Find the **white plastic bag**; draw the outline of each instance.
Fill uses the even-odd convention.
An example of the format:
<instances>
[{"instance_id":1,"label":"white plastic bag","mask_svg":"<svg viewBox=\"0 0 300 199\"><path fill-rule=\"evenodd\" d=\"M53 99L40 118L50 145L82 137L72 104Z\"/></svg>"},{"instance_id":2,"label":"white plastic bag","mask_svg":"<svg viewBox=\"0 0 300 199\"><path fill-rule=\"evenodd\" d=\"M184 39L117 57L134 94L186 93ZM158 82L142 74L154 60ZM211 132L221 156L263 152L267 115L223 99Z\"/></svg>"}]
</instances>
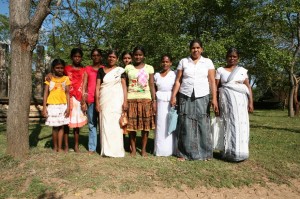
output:
<instances>
[{"instance_id":1,"label":"white plastic bag","mask_svg":"<svg viewBox=\"0 0 300 199\"><path fill-rule=\"evenodd\" d=\"M175 108L176 107L171 107L171 108L168 114L167 115L167 121L168 135L172 134L176 129L178 116L177 111Z\"/></svg>"},{"instance_id":2,"label":"white plastic bag","mask_svg":"<svg viewBox=\"0 0 300 199\"><path fill-rule=\"evenodd\" d=\"M220 150L220 151L224 150L225 146L224 145L224 124L223 120L219 117L215 117L211 119L211 128L213 140L213 149L216 150Z\"/></svg>"}]
</instances>

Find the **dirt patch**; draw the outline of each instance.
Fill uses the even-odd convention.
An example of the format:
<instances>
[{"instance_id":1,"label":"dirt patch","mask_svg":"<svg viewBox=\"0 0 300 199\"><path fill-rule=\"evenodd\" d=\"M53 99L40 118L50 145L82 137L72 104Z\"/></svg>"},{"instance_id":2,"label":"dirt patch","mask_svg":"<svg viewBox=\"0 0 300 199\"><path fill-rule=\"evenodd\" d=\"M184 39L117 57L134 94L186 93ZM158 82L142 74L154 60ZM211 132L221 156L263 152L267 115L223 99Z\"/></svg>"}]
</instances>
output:
<instances>
[{"instance_id":1,"label":"dirt patch","mask_svg":"<svg viewBox=\"0 0 300 199\"><path fill-rule=\"evenodd\" d=\"M264 199L262 198L273 199L291 199L300 198L300 180L293 180L290 185L279 185L271 183L267 183L264 187L257 185L249 187L235 188L212 188L200 187L193 189L189 189L177 190L173 188L167 189L156 187L153 192L147 192L139 191L135 193L131 194L115 194L117 193L112 194L104 192L100 190L95 191L88 189L78 192L70 193L62 198L67 199L75 199L79 198L90 199L102 198L109 199L149 199L157 198L172 199L176 198L179 199L209 198L211 199L230 198L256 199L257 198Z\"/></svg>"}]
</instances>

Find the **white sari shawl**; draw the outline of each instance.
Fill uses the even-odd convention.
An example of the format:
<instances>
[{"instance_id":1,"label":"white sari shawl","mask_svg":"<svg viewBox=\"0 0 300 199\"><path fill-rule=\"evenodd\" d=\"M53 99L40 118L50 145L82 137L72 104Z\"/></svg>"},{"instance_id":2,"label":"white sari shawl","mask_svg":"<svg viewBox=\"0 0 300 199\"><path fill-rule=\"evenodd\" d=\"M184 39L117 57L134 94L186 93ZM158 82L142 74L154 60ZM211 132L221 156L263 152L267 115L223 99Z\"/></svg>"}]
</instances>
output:
<instances>
[{"instance_id":1,"label":"white sari shawl","mask_svg":"<svg viewBox=\"0 0 300 199\"><path fill-rule=\"evenodd\" d=\"M124 74L124 69L120 67L117 67L111 71L104 76L103 81L100 88L100 105L101 109L100 114L100 127L101 155L105 156L116 157L125 157L125 152L123 146L123 134L119 124L119 120L121 116L122 110L122 105L124 100L123 87L122 89L121 76L123 72Z\"/></svg>"},{"instance_id":2,"label":"white sari shawl","mask_svg":"<svg viewBox=\"0 0 300 199\"><path fill-rule=\"evenodd\" d=\"M237 67L229 76L226 83L222 83L221 88L219 88L219 102L221 117L223 119L224 127L224 146L223 157L230 161L241 161L247 159L249 156L249 150L248 146L249 142L249 126L248 103L248 99L249 91L247 87L243 82L245 79L245 77L241 76L242 73L238 71L247 70L241 67Z\"/></svg>"}]
</instances>

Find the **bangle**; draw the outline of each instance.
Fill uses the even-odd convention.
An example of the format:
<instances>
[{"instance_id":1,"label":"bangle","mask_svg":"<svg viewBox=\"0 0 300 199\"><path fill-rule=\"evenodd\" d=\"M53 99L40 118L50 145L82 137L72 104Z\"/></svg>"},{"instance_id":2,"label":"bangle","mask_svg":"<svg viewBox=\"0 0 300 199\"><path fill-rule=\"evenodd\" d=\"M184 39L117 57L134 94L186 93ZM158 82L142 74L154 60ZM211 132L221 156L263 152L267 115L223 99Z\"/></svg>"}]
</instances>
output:
<instances>
[{"instance_id":1,"label":"bangle","mask_svg":"<svg viewBox=\"0 0 300 199\"><path fill-rule=\"evenodd\" d=\"M152 100L152 102L156 102L156 100Z\"/></svg>"}]
</instances>

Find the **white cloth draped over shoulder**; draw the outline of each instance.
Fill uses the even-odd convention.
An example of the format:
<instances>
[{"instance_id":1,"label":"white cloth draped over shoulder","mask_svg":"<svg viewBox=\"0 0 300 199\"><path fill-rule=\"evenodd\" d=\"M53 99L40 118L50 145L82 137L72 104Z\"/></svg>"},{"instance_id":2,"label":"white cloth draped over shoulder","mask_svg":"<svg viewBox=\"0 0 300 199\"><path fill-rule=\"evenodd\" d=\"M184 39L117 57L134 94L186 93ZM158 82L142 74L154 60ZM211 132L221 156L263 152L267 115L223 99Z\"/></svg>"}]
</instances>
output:
<instances>
[{"instance_id":1,"label":"white cloth draped over shoulder","mask_svg":"<svg viewBox=\"0 0 300 199\"><path fill-rule=\"evenodd\" d=\"M224 145L223 158L232 161L241 161L247 159L249 156L249 126L248 103L249 88L243 83L247 77L248 78L246 69L242 67L237 67L231 72L228 71L221 67L217 69L216 79L220 79L221 86L219 89L219 98L220 116L223 121L224 127Z\"/></svg>"},{"instance_id":2,"label":"white cloth draped over shoulder","mask_svg":"<svg viewBox=\"0 0 300 199\"><path fill-rule=\"evenodd\" d=\"M121 76L125 71L122 67L117 67L112 70L105 75L101 84L100 91L100 126L101 155L105 156L114 157L124 157L125 153L123 145L123 134L119 124L119 120L121 116L122 112L122 107L124 100L123 87L122 89Z\"/></svg>"}]
</instances>

